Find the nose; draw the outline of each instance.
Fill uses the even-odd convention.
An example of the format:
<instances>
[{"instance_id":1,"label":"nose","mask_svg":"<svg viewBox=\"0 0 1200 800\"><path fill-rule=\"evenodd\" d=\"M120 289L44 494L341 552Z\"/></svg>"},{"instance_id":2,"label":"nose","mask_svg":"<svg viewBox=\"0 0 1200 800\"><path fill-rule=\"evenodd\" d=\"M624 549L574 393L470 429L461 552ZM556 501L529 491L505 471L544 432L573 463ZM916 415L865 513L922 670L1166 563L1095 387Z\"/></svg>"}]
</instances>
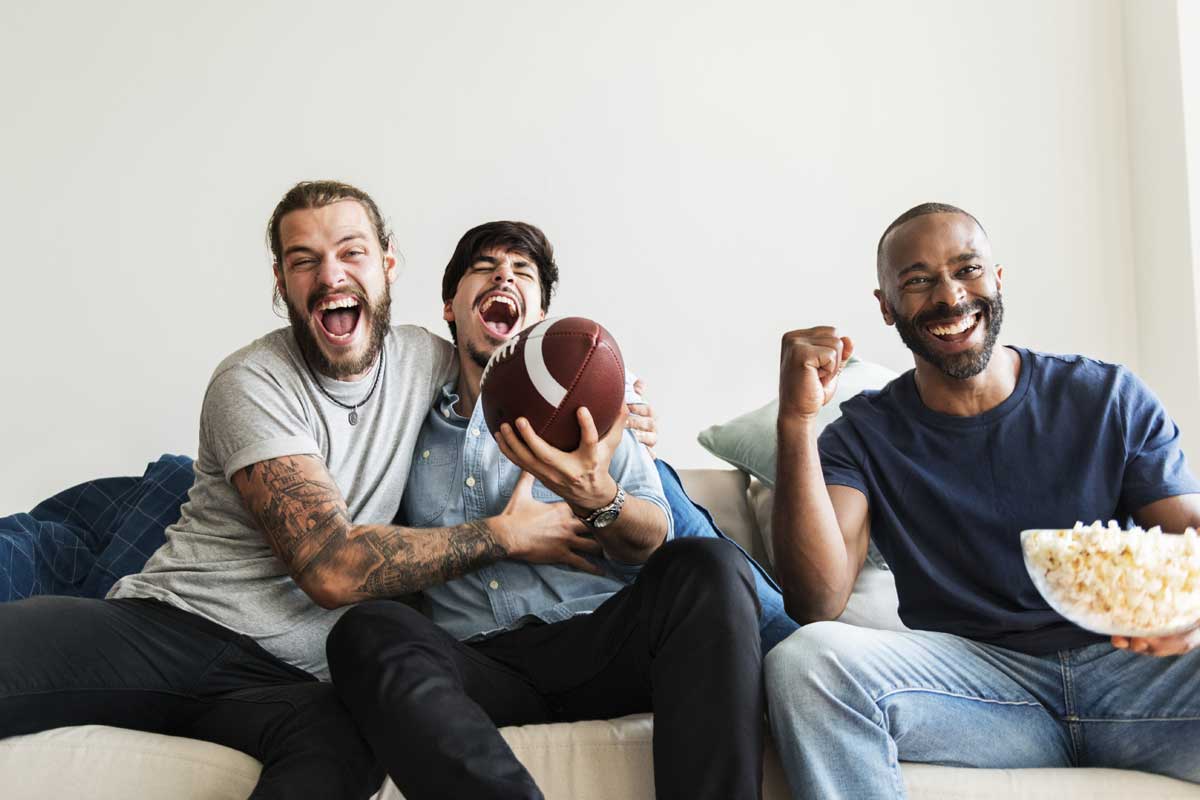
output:
<instances>
[{"instance_id":1,"label":"nose","mask_svg":"<svg viewBox=\"0 0 1200 800\"><path fill-rule=\"evenodd\" d=\"M959 281L952 277L945 277L935 285L932 302L952 307L965 300L966 294L965 289Z\"/></svg>"},{"instance_id":2,"label":"nose","mask_svg":"<svg viewBox=\"0 0 1200 800\"><path fill-rule=\"evenodd\" d=\"M345 283L347 279L344 266L333 252L325 255L320 264L317 277L320 284L324 286L335 287Z\"/></svg>"},{"instance_id":3,"label":"nose","mask_svg":"<svg viewBox=\"0 0 1200 800\"><path fill-rule=\"evenodd\" d=\"M493 282L497 284L509 284L514 282L515 278L515 274L511 266L507 261L503 261L496 266L492 276Z\"/></svg>"}]
</instances>

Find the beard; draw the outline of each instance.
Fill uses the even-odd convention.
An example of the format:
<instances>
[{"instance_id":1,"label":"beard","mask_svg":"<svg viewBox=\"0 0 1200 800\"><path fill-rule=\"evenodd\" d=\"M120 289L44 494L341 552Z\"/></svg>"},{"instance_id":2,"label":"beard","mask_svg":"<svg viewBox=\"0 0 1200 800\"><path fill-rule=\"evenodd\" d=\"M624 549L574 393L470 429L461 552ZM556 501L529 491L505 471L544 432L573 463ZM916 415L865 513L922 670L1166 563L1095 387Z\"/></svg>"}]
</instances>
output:
<instances>
[{"instance_id":1,"label":"beard","mask_svg":"<svg viewBox=\"0 0 1200 800\"><path fill-rule=\"evenodd\" d=\"M294 337L305 360L313 369L329 377L340 380L367 371L376 361L390 327L390 285L385 282L382 296L374 303L368 303L367 298L358 292L349 292L359 300L360 315L366 317L359 322L369 326L367 345L361 356L356 358L348 355L336 360L330 359L322 349L312 327L314 323L311 310L320 302L322 296L316 296L309 303L310 309L307 317L301 314L289 299L285 298L289 319Z\"/></svg>"},{"instance_id":2,"label":"beard","mask_svg":"<svg viewBox=\"0 0 1200 800\"><path fill-rule=\"evenodd\" d=\"M477 347L472 343L468 342L466 345L467 354L481 369L486 367L495 348L490 352L485 352Z\"/></svg>"},{"instance_id":3,"label":"beard","mask_svg":"<svg viewBox=\"0 0 1200 800\"><path fill-rule=\"evenodd\" d=\"M910 319L903 319L893 312L893 318L901 340L913 354L932 364L950 378L964 380L980 374L989 364L1003 322L1003 304L1001 294L997 291L995 295L951 307L921 313ZM936 352L928 346L923 337L926 325L948 317L968 314L979 311L986 322L985 339L980 347L951 355L946 355Z\"/></svg>"}]
</instances>

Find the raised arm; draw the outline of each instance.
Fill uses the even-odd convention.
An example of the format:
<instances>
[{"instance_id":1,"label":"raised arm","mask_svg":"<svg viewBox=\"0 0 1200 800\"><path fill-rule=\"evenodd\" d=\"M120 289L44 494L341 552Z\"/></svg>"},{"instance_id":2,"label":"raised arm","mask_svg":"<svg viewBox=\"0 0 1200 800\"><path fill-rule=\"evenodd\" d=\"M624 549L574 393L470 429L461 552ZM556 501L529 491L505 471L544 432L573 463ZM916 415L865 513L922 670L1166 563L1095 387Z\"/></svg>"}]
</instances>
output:
<instances>
[{"instance_id":1,"label":"raised arm","mask_svg":"<svg viewBox=\"0 0 1200 800\"><path fill-rule=\"evenodd\" d=\"M839 336L833 327L820 327L789 332L783 338L781 350L777 467L772 529L776 568L788 614L800 624L837 618L845 608L866 555L869 538L868 499L859 490L842 486L826 486L818 453L816 415L833 396L842 367L853 351L851 339Z\"/></svg>"},{"instance_id":2,"label":"raised arm","mask_svg":"<svg viewBox=\"0 0 1200 800\"><path fill-rule=\"evenodd\" d=\"M504 558L516 558L543 563L589 564L578 553L598 551L598 545L578 535L581 525L567 512L546 509L546 505L518 496L501 515L448 528L415 529L389 525L355 525L351 520L343 497L319 457L303 455L282 457L253 464L235 473L231 481L277 556L285 563L294 580L318 604L327 609L366 599L402 595L445 582Z\"/></svg>"}]
</instances>

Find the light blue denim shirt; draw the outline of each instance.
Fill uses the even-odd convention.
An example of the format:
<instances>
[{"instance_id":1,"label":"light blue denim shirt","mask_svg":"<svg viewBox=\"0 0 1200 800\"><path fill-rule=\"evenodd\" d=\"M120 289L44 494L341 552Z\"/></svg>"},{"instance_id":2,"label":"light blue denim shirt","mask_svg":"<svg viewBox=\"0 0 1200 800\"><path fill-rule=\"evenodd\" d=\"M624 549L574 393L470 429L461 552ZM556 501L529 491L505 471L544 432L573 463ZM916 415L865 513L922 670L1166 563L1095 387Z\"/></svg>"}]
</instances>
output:
<instances>
[{"instance_id":1,"label":"light blue denim shirt","mask_svg":"<svg viewBox=\"0 0 1200 800\"><path fill-rule=\"evenodd\" d=\"M511 559L499 562L424 591L424 609L431 619L461 641L519 628L531 621L557 622L593 610L636 577L640 567L601 557L592 558L605 572L599 576L558 565L532 564ZM397 522L410 527L446 527L499 514L508 503L521 470L501 454L482 417L482 403L477 403L469 421L453 410L458 398L454 381L443 387L421 430ZM629 494L660 507L668 523L668 538L673 536L672 519L661 481L648 453L627 430L611 462L610 473ZM561 499L535 480L532 495L542 502L557 502Z\"/></svg>"}]
</instances>

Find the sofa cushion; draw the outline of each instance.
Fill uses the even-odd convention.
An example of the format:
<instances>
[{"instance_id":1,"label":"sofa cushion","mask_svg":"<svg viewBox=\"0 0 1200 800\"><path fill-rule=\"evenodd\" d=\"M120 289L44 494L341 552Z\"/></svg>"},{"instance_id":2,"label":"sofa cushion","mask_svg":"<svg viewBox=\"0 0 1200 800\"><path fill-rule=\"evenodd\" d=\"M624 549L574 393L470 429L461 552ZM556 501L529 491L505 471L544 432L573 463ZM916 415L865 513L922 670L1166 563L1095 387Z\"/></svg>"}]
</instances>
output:
<instances>
[{"instance_id":1,"label":"sofa cushion","mask_svg":"<svg viewBox=\"0 0 1200 800\"><path fill-rule=\"evenodd\" d=\"M137 797L185 800L232 800L247 797L255 786L262 767L256 759L235 750L203 741L96 725L52 729L43 733L0 739L0 782L5 800L41 800L52 797L121 800Z\"/></svg>"},{"instance_id":2,"label":"sofa cushion","mask_svg":"<svg viewBox=\"0 0 1200 800\"><path fill-rule=\"evenodd\" d=\"M85 797L97 800L123 800L142 797L187 800L239 800L250 794L261 768L256 760L228 748L200 741L100 726L59 729L0 741L0 780L6 800L39 800L50 797ZM653 722L647 714L611 720L502 728L502 734L549 800L600 800L653 797L652 746ZM1200 786L1144 773L1106 769L971 769L904 763L901 768L911 800L1063 800L1069 798L1116 800L1150 797L1160 800L1200 800ZM780 764L768 736L764 759L763 800L785 800L790 796ZM373 800L403 800L396 787L388 780Z\"/></svg>"},{"instance_id":3,"label":"sofa cushion","mask_svg":"<svg viewBox=\"0 0 1200 800\"><path fill-rule=\"evenodd\" d=\"M776 467L776 425L778 414L778 398L759 408L741 415L728 422L709 427L698 435L698 441L710 453L757 478L768 486L774 486ZM841 404L865 389L878 389L896 377L896 373L882 366L851 358L841 376L834 397L818 414L819 430L840 416Z\"/></svg>"},{"instance_id":4,"label":"sofa cushion","mask_svg":"<svg viewBox=\"0 0 1200 800\"><path fill-rule=\"evenodd\" d=\"M747 503L748 476L742 471L728 469L684 469L679 471L680 481L690 498L707 509L722 532L745 549L757 562L765 564L766 553L763 549L761 540L757 533L755 520Z\"/></svg>"}]
</instances>

